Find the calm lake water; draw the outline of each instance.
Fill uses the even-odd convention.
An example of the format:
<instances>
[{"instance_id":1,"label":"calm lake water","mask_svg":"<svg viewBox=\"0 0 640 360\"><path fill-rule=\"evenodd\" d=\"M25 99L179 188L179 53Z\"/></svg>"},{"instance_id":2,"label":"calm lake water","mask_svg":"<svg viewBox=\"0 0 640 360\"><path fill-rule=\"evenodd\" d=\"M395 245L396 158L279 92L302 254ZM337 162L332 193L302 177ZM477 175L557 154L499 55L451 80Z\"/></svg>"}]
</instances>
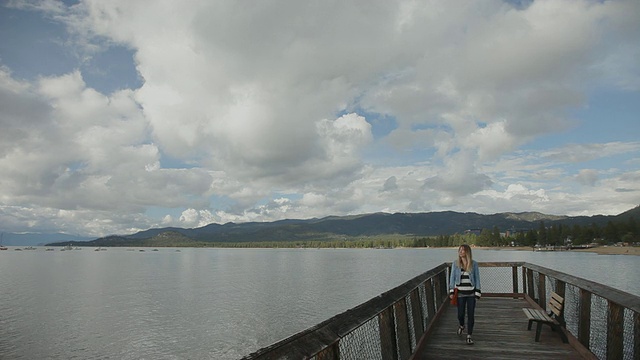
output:
<instances>
[{"instance_id":1,"label":"calm lake water","mask_svg":"<svg viewBox=\"0 0 640 360\"><path fill-rule=\"evenodd\" d=\"M0 251L0 359L236 359L316 324L372 298L456 256L456 251L449 249L405 249L383 250L343 249L165 249L140 251L114 248L99 252L89 248L62 252L45 250L15 251ZM636 275L640 265L640 257L567 252L538 252L494 250L474 250L474 258L479 261L525 261L605 284L640 296L640 290Z\"/></svg>"}]
</instances>

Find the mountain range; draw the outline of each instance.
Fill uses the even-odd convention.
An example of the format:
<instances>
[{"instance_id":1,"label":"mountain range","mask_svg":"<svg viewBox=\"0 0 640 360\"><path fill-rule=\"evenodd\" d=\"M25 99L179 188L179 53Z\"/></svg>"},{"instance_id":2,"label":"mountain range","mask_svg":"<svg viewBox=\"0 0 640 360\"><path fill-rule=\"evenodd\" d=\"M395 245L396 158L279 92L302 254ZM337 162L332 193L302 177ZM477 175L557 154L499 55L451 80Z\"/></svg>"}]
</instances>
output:
<instances>
[{"instance_id":1,"label":"mountain range","mask_svg":"<svg viewBox=\"0 0 640 360\"><path fill-rule=\"evenodd\" d=\"M206 242L226 243L251 242L297 241L350 239L388 235L407 235L421 237L462 233L468 230L492 229L497 226L501 231L538 229L542 220L547 226L559 223L569 226L576 224L582 226L594 224L605 227L609 221L618 222L627 221L630 217L640 218L640 206L618 215L610 215L580 216L574 217L542 214L537 212L501 213L486 215L470 212L464 213L449 211L421 213L377 213L347 216L333 216L301 220L291 219L269 222L259 222L212 224L197 228L179 228L175 227L155 228L128 235L114 235L76 244L90 246L161 246L178 242L184 244ZM68 239L47 245L69 245Z\"/></svg>"},{"instance_id":2,"label":"mountain range","mask_svg":"<svg viewBox=\"0 0 640 360\"><path fill-rule=\"evenodd\" d=\"M7 246L33 246L42 245L54 241L65 242L67 243L85 242L95 238L84 236L61 233L19 233L3 232L1 235L0 245Z\"/></svg>"}]
</instances>

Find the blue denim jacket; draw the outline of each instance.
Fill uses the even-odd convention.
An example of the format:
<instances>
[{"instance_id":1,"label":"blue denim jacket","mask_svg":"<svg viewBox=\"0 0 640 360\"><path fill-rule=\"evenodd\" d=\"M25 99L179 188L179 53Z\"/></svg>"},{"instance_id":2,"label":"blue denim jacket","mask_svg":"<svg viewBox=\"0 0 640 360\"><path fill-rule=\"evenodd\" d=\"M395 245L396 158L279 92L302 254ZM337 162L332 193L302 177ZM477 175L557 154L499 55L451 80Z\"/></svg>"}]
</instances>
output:
<instances>
[{"instance_id":1,"label":"blue denim jacket","mask_svg":"<svg viewBox=\"0 0 640 360\"><path fill-rule=\"evenodd\" d=\"M478 263L474 260L472 260L472 269L470 273L470 280L475 288L475 296L479 298L481 295L481 287L479 270ZM452 264L450 276L449 281L449 294L453 294L455 285L460 283L461 279L461 269L457 265L455 260Z\"/></svg>"}]
</instances>

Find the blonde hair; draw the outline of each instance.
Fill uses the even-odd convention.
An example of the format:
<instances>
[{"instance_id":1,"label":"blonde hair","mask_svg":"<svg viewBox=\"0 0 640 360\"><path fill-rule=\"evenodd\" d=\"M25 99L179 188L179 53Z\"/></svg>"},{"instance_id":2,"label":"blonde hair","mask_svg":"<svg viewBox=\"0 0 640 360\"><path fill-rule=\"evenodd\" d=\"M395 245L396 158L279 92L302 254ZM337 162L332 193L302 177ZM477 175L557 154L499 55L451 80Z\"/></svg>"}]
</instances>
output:
<instances>
[{"instance_id":1,"label":"blonde hair","mask_svg":"<svg viewBox=\"0 0 640 360\"><path fill-rule=\"evenodd\" d=\"M467 244L462 244L458 249L459 252L460 248L465 248L465 253L466 267L467 268L463 267L462 259L458 252L457 265L459 268L468 272L472 271L472 251L469 245Z\"/></svg>"}]
</instances>

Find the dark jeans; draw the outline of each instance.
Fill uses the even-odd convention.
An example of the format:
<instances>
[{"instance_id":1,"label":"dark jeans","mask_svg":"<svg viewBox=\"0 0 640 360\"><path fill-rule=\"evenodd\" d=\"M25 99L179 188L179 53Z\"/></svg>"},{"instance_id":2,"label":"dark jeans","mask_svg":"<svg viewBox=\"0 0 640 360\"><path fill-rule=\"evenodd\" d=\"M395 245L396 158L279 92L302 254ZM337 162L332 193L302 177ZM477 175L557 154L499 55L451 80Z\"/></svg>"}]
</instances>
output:
<instances>
[{"instance_id":1,"label":"dark jeans","mask_svg":"<svg viewBox=\"0 0 640 360\"><path fill-rule=\"evenodd\" d=\"M467 311L468 317L467 334L471 335L473 333L475 309L476 303L476 298L473 296L469 297L458 297L458 318L460 326L464 326L465 322L464 320L465 316L465 310Z\"/></svg>"}]
</instances>

